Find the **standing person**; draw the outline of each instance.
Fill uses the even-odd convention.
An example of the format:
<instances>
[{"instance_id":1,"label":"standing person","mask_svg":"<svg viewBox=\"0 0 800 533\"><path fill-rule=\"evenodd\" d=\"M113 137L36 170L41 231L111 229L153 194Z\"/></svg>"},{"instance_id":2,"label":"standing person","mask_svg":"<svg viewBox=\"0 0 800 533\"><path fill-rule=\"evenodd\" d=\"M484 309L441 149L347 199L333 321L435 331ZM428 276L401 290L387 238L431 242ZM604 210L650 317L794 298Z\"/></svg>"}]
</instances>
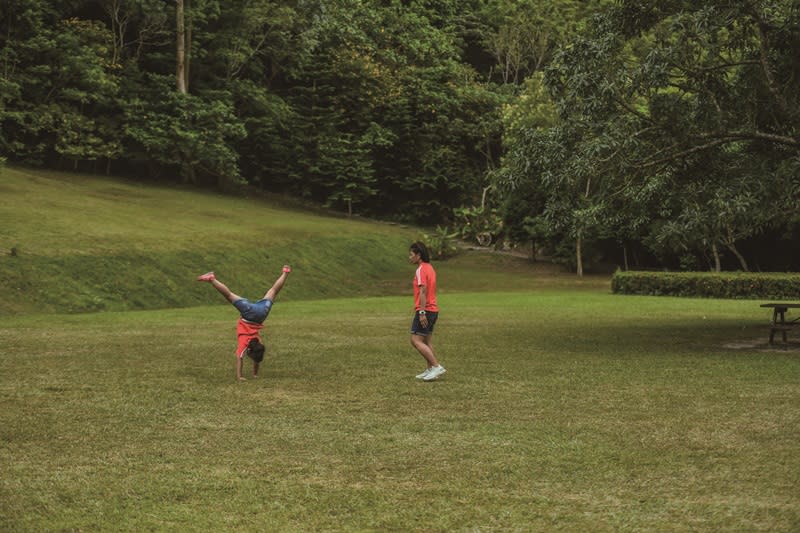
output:
<instances>
[{"instance_id":1,"label":"standing person","mask_svg":"<svg viewBox=\"0 0 800 533\"><path fill-rule=\"evenodd\" d=\"M415 311L411 327L411 344L422 356L426 361L427 369L415 378L427 381L432 381L437 379L446 372L445 368L439 364L432 345L432 338L434 326L437 320L439 310L436 299L436 273L430 262L430 255L425 245L420 241L410 244L408 262L418 265L415 272L413 284Z\"/></svg>"},{"instance_id":2,"label":"standing person","mask_svg":"<svg viewBox=\"0 0 800 533\"><path fill-rule=\"evenodd\" d=\"M278 294L283 287L291 270L290 265L284 265L281 274L261 300L253 302L234 293L224 284L216 279L214 271L198 276L197 281L208 282L241 312L237 325L237 334L238 342L236 354L237 358L236 371L236 376L239 381L246 381L242 374L243 366L243 358L245 353L253 359L253 377L257 379L260 363L263 358L264 346L261 341L260 332Z\"/></svg>"}]
</instances>

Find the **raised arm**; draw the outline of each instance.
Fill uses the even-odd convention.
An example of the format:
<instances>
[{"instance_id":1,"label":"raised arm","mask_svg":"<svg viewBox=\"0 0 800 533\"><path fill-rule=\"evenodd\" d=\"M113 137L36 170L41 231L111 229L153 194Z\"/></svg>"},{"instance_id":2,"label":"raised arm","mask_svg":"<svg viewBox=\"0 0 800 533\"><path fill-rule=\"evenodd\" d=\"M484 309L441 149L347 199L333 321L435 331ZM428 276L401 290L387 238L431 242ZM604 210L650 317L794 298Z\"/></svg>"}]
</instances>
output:
<instances>
[{"instance_id":1,"label":"raised arm","mask_svg":"<svg viewBox=\"0 0 800 533\"><path fill-rule=\"evenodd\" d=\"M274 301L280 291L283 287L288 277L291 272L291 267L288 265L284 265L281 275L278 277L270 289L265 294L264 298L269 300Z\"/></svg>"}]
</instances>

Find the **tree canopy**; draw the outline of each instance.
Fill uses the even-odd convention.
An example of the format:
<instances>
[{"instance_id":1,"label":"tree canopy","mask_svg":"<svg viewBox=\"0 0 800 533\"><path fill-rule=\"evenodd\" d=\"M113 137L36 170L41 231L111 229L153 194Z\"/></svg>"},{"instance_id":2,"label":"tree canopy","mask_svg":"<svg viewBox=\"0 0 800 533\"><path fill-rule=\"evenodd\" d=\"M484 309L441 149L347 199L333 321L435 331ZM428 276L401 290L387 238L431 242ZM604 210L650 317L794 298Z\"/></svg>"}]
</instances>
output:
<instances>
[{"instance_id":1,"label":"tree canopy","mask_svg":"<svg viewBox=\"0 0 800 533\"><path fill-rule=\"evenodd\" d=\"M573 238L579 251L583 239L639 242L659 256L672 254L691 262L705 255L719 270L721 249L727 249L743 271L751 268L738 245L771 229L797 227L800 184L800 11L798 2L712 1L703 2L677 1L657 3L627 0L603 10L585 29L556 53L543 78L554 109L553 124L531 125L507 138L507 161L499 181L511 190L536 191L549 235Z\"/></svg>"}]
</instances>

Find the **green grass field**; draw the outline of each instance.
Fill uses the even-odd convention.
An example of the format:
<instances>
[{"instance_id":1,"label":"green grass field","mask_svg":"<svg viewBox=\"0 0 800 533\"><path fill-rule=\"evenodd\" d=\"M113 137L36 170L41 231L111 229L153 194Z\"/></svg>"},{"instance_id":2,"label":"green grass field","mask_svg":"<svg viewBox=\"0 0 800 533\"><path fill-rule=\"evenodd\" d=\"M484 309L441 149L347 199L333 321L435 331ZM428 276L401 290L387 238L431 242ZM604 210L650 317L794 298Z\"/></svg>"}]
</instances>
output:
<instances>
[{"instance_id":1,"label":"green grass field","mask_svg":"<svg viewBox=\"0 0 800 533\"><path fill-rule=\"evenodd\" d=\"M159 227L117 228L122 248L138 247L122 276L137 280L140 269L174 273L173 287L154 294L139 310L116 304L113 285L104 292L104 313L31 312L27 304L5 305L0 327L0 531L796 531L800 529L800 350L765 347L769 315L757 302L620 296L610 294L607 278L576 279L512 257L472 253L438 264L442 312L434 342L448 373L437 383L423 383L412 378L424 365L408 343L411 265L404 264L410 229L321 217L292 210L290 216L321 248L305 249L266 326L268 352L261 378L241 383L234 381L234 329L237 312L204 284L192 281L198 266L188 259L225 259L214 250L224 241L197 239L181 262L183 238L164 243L153 237ZM79 248L96 261L115 253L112 240L96 233L94 239L68 233L37 248L23 243L50 240L20 216L18 203L4 203L0 215L16 223L1 230L5 249L12 238L23 253L1 256L4 275L30 252L29 282L40 271L57 280L74 275L93 290L91 275L71 271ZM256 201L189 194L182 220L186 239L211 210L227 223L230 211ZM357 290L338 265L317 295L313 292L326 258L345 266L349 240L375 262L363 261L369 287ZM288 242L284 256L268 256L259 274L239 273L244 264L226 263L232 277L256 289L259 275L271 280L294 248ZM183 191L142 189L155 203L180 205ZM103 187L102 181L83 177L73 186L83 193ZM80 309L81 296L65 290L62 299L68 309ZM0 185L5 192L23 190L24 180ZM172 293L195 295L170 308ZM104 186L130 190L131 185L112 181ZM339 246L324 247L325 239L340 239ZM402 249L381 258L394 242ZM339 284L342 294L326 292ZM275 229L264 221L265 235Z\"/></svg>"}]
</instances>

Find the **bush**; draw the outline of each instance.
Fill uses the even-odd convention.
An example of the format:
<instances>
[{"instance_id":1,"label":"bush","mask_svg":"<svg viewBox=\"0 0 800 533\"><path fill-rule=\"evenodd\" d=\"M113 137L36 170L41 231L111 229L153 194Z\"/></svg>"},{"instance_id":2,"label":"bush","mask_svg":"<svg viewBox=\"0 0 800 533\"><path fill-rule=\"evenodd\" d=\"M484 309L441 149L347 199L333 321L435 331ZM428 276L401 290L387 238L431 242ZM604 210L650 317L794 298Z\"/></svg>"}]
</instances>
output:
<instances>
[{"instance_id":1,"label":"bush","mask_svg":"<svg viewBox=\"0 0 800 533\"><path fill-rule=\"evenodd\" d=\"M715 273L693 272L627 272L617 271L612 278L612 292L618 294L658 295L739 299L800 299L800 274L794 273Z\"/></svg>"},{"instance_id":2,"label":"bush","mask_svg":"<svg viewBox=\"0 0 800 533\"><path fill-rule=\"evenodd\" d=\"M427 247L431 255L431 259L446 259L456 254L458 250L455 240L458 236L457 232L450 232L447 227L437 226L435 232L431 234L424 234L422 240L427 243Z\"/></svg>"},{"instance_id":3,"label":"bush","mask_svg":"<svg viewBox=\"0 0 800 533\"><path fill-rule=\"evenodd\" d=\"M453 210L455 218L455 227L457 232L463 240L476 243L482 246L489 246L499 238L503 230L503 222L496 209L489 209L482 207L460 207Z\"/></svg>"}]
</instances>

